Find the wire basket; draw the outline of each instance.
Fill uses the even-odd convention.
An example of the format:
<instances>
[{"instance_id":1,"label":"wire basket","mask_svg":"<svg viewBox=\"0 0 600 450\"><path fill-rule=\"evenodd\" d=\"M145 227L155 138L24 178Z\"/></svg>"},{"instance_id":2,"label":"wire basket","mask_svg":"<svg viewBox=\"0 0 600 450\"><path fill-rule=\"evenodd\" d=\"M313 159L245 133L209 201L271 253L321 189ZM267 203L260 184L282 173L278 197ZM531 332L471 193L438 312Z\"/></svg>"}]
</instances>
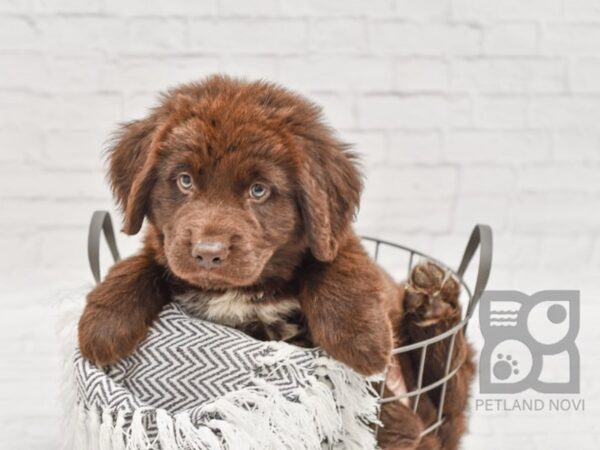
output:
<instances>
[{"instance_id":1,"label":"wire basket","mask_svg":"<svg viewBox=\"0 0 600 450\"><path fill-rule=\"evenodd\" d=\"M455 367L451 367L452 358L456 336L461 332L465 333L469 321L486 286L490 274L493 248L492 231L489 226L479 224L473 229L457 270L454 270L446 264L420 251L398 244L371 237L363 237L364 242L374 244L373 258L380 263L381 250L386 248L409 255L406 276L410 277L415 257L421 257L437 264L454 275L462 287L461 291L466 298L466 308L463 307L463 316L459 323L440 334L424 340L395 348L392 353L396 355L414 351L420 351L416 388L395 396L384 397L385 382L382 383L380 394L380 404L414 398L412 410L416 413L420 398L423 394L441 387L436 421L420 433L423 436L437 430L444 421L443 412L447 386L447 382L458 373L461 368L463 361L459 362ZM448 349L446 357L443 377L425 386L422 385L423 381L427 350L430 346L449 339ZM474 290L472 291L464 279L465 272L479 247L479 259Z\"/></svg>"},{"instance_id":2,"label":"wire basket","mask_svg":"<svg viewBox=\"0 0 600 450\"><path fill-rule=\"evenodd\" d=\"M437 419L434 423L425 429L421 434L423 436L436 430L444 422L443 409L448 381L461 369L462 362L455 367L451 367L455 339L458 333L465 332L469 321L487 283L490 274L492 258L492 229L486 225L476 225L472 232L457 270L453 269L437 259L417 250L391 242L371 237L363 237L363 241L374 245L373 258L380 263L381 250L386 248L408 255L408 261L406 273L407 279L412 271L415 255L433 262L453 274L462 287L462 293L468 298L467 307L463 309L463 316L460 322L437 336L396 348L391 352L395 355L420 350L420 354L416 388L400 395L383 398L385 382L381 385L380 404L416 397L412 409L416 413L421 395L441 387ZM99 250L101 234L104 235L115 262L120 259L110 215L107 211L96 211L93 215L90 225L88 237L88 256L91 269L96 283L101 281ZM425 386L422 385L427 352L430 345L449 339L449 343L443 377ZM464 280L464 274L478 248L480 252L475 285L473 292Z\"/></svg>"}]
</instances>

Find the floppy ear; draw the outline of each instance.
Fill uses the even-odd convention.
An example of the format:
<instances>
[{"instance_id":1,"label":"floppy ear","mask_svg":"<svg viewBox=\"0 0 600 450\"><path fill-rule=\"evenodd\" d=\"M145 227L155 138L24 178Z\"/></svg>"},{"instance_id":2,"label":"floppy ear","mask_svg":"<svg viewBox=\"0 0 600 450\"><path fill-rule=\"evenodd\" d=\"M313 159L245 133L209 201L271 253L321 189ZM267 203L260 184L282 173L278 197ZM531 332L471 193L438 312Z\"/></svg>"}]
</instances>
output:
<instances>
[{"instance_id":1,"label":"floppy ear","mask_svg":"<svg viewBox=\"0 0 600 450\"><path fill-rule=\"evenodd\" d=\"M144 217L148 214L150 193L157 179L157 167L160 145L169 131L179 122L189 115L194 102L194 98L176 90L163 95L163 104L145 119L135 121L125 124L115 138L115 143L110 151L110 176L113 192L124 212L124 232L131 235L136 234L142 226Z\"/></svg>"},{"instance_id":2,"label":"floppy ear","mask_svg":"<svg viewBox=\"0 0 600 450\"><path fill-rule=\"evenodd\" d=\"M347 150L347 146L332 139L325 139L310 142L310 148L305 151L307 158L300 170L300 206L308 238L311 251L315 258L324 262L332 262L337 255L340 240L348 229L358 206L362 187L362 182L360 174L355 164L355 156Z\"/></svg>"},{"instance_id":3,"label":"floppy ear","mask_svg":"<svg viewBox=\"0 0 600 450\"><path fill-rule=\"evenodd\" d=\"M124 226L123 231L128 234L136 234L140 229L147 210L148 196L154 182L153 163L151 153L155 131L155 121L148 118L141 120L130 122L124 125L115 138L115 143L109 151L110 167L109 172L112 189L118 203L124 212Z\"/></svg>"}]
</instances>

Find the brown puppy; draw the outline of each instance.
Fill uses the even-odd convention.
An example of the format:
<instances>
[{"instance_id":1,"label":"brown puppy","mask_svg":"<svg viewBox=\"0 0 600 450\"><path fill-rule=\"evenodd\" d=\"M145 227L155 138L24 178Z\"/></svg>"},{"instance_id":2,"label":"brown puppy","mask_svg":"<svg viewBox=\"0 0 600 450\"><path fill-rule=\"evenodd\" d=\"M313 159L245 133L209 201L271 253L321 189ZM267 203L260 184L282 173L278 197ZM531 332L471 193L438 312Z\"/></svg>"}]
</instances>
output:
<instances>
[{"instance_id":1,"label":"brown puppy","mask_svg":"<svg viewBox=\"0 0 600 450\"><path fill-rule=\"evenodd\" d=\"M321 121L320 110L304 99L272 84L244 82L223 77L212 77L200 83L189 84L168 92L147 118L123 126L110 153L110 180L116 197L124 211L124 231L130 235L139 232L145 217L148 222L144 247L140 253L116 264L103 282L90 293L78 328L81 352L96 364L107 365L131 353L145 336L150 325L165 304L175 298L196 316L242 329L257 338L283 340L302 345L319 345L335 358L364 374L380 373L388 366L394 339L405 339L393 330L403 316L403 290L369 258L350 226L363 187L352 154ZM422 420L402 405L393 411L394 423L385 429L391 437L389 448L414 448L419 444L418 431L423 428ZM398 432L411 435L397 447L394 439Z\"/></svg>"}]
</instances>

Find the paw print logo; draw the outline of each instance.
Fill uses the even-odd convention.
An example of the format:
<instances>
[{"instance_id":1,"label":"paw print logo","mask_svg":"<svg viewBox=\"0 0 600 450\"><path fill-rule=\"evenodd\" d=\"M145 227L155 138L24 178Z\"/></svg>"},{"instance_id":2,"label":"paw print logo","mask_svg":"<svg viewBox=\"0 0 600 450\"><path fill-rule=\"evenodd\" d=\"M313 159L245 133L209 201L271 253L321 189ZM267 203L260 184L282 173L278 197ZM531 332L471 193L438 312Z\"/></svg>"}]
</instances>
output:
<instances>
[{"instance_id":1,"label":"paw print logo","mask_svg":"<svg viewBox=\"0 0 600 450\"><path fill-rule=\"evenodd\" d=\"M579 393L579 354L575 342L579 327L579 291L542 291L531 296L515 291L485 291L481 298L480 307L480 325L485 342L482 350L480 362L480 385L482 393L517 393L530 388L543 393ZM556 366L562 366L563 372L559 382L555 380ZM546 364L554 370L543 369Z\"/></svg>"},{"instance_id":2,"label":"paw print logo","mask_svg":"<svg viewBox=\"0 0 600 450\"><path fill-rule=\"evenodd\" d=\"M497 361L493 367L493 372L496 378L503 380L507 379L513 375L519 375L518 361L512 358L510 354L505 356L499 352L497 355Z\"/></svg>"}]
</instances>

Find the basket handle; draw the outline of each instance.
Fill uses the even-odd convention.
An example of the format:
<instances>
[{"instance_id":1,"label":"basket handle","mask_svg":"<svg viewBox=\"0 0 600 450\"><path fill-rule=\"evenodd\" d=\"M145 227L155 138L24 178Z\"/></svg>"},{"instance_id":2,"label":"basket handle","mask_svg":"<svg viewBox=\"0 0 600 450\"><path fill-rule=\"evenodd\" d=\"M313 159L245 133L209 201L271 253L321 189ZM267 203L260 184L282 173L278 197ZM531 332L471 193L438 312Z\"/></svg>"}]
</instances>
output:
<instances>
[{"instance_id":1,"label":"basket handle","mask_svg":"<svg viewBox=\"0 0 600 450\"><path fill-rule=\"evenodd\" d=\"M491 227L483 224L477 224L474 228L471 234L463 255L461 262L457 271L458 275L462 279L466 270L478 248L480 249L479 262L475 286L473 293L468 306L466 317L470 317L480 298L486 287L490 274L492 262L493 248L493 236Z\"/></svg>"},{"instance_id":2,"label":"basket handle","mask_svg":"<svg viewBox=\"0 0 600 450\"><path fill-rule=\"evenodd\" d=\"M110 213L106 211L95 211L92 216L90 223L88 235L88 258L91 270L97 284L101 281L100 264L100 240L101 234L104 234L107 243L112 254L113 260L116 262L120 260L120 256L118 250Z\"/></svg>"}]
</instances>

